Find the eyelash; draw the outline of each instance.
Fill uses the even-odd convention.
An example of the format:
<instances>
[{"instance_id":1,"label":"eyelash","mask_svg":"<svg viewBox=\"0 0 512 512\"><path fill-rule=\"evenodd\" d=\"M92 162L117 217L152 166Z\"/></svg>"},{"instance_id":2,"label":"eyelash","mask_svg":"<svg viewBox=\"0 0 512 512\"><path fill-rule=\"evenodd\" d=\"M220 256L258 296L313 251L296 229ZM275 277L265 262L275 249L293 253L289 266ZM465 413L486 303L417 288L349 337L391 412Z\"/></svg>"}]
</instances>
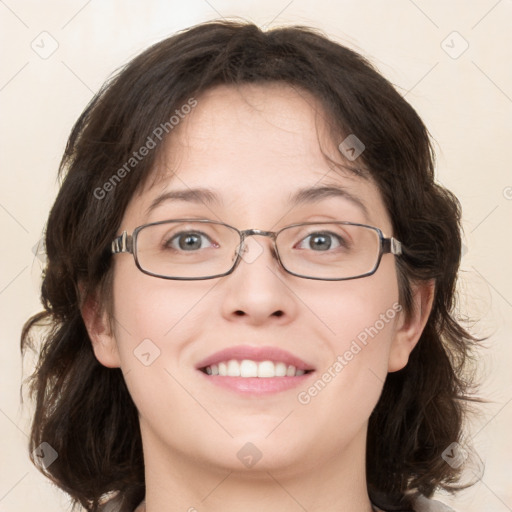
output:
<instances>
[{"instance_id":1,"label":"eyelash","mask_svg":"<svg viewBox=\"0 0 512 512\"><path fill-rule=\"evenodd\" d=\"M164 240L163 246L167 248L167 247L171 246L172 249L177 250L183 250L172 247L172 242L175 240L179 240L179 238L183 236L196 235L207 238L211 242L212 242L211 238L206 234L201 232L195 231L183 231L172 235L172 236ZM327 236L332 239L336 239L340 247L347 247L348 243L347 240L343 239L341 236L331 232L313 232L300 239L299 244L295 244L297 245L301 244L309 238L316 236ZM202 243L200 249L203 249ZM215 245L218 247L218 244Z\"/></svg>"}]
</instances>

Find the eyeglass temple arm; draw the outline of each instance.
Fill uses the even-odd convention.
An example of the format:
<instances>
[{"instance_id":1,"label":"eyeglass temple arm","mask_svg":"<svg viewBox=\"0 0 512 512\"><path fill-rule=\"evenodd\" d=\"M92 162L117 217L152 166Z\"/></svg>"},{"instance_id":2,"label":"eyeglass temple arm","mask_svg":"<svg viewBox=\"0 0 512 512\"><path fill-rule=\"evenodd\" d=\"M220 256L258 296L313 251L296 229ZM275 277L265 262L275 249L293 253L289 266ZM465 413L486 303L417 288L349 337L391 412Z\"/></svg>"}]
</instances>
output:
<instances>
[{"instance_id":1,"label":"eyeglass temple arm","mask_svg":"<svg viewBox=\"0 0 512 512\"><path fill-rule=\"evenodd\" d=\"M127 234L127 231L124 231L121 235L115 238L112 242L111 247L111 251L113 254L124 253L133 253L133 240L132 236Z\"/></svg>"},{"instance_id":2,"label":"eyeglass temple arm","mask_svg":"<svg viewBox=\"0 0 512 512\"><path fill-rule=\"evenodd\" d=\"M398 240L393 237L389 238L383 238L382 241L382 249L383 253L390 253L396 255L401 255L402 253L402 244Z\"/></svg>"}]
</instances>

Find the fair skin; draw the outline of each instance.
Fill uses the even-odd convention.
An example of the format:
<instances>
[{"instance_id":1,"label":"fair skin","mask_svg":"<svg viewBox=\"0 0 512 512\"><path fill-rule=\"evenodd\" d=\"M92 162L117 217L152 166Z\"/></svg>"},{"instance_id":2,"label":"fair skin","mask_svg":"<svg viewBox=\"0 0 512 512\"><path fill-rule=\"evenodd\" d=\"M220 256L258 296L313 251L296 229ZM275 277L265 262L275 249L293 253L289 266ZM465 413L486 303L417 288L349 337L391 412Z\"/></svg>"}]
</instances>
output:
<instances>
[{"instance_id":1,"label":"fair skin","mask_svg":"<svg viewBox=\"0 0 512 512\"><path fill-rule=\"evenodd\" d=\"M372 511L366 488L365 453L368 419L379 398L387 373L404 368L424 326L431 306L432 287L414 287L415 311L410 315L398 312L308 404L298 402L298 393L311 387L367 326L372 326L399 301L394 255L385 254L375 275L348 281L307 280L285 273L273 256L271 239L258 236L247 238L248 254L258 250L258 256L251 262L242 261L233 274L212 280L170 281L145 275L137 269L130 253L114 256L113 322L89 300L82 310L97 358L105 367L121 367L129 390L139 412L146 472L146 511L278 512L367 512ZM373 182L350 172L330 169L319 147L319 135L323 151L339 163L344 162L334 143L329 144L318 105L310 96L284 85L247 85L238 89L220 85L199 97L197 106L172 134L155 179L131 199L118 233L149 222L184 217L220 220L241 229L254 228L271 231L298 222L343 220L373 225L392 237L392 226L379 191ZM315 370L304 376L299 387L259 396L215 386L197 367L198 362L217 351L241 344L253 347L278 347L304 360ZM367 211L345 197L331 197L291 208L287 200L297 189L330 184L342 188L363 202ZM148 206L163 192L197 187L208 188L220 196L219 204L164 201L147 215ZM147 366L134 356L134 350L147 338L160 349L160 356ZM254 466L246 467L236 453L251 442L263 456Z\"/></svg>"}]
</instances>

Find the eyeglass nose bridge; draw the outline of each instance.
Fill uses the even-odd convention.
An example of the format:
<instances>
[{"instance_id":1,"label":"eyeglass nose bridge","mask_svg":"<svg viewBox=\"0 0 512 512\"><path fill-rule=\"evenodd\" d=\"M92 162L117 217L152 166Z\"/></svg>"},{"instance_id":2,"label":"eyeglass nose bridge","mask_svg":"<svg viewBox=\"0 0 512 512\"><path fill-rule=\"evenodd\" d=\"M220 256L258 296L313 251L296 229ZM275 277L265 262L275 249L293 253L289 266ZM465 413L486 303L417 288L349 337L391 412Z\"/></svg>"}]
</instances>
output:
<instances>
[{"instance_id":1,"label":"eyeglass nose bridge","mask_svg":"<svg viewBox=\"0 0 512 512\"><path fill-rule=\"evenodd\" d=\"M277 234L276 232L268 231L257 229L246 229L248 230L239 231L240 237L241 239L239 247L237 248L236 255L237 257L241 257L245 253L247 249L245 242L248 237L256 235L268 237L272 239L274 248L277 256L277 248L275 243Z\"/></svg>"}]
</instances>

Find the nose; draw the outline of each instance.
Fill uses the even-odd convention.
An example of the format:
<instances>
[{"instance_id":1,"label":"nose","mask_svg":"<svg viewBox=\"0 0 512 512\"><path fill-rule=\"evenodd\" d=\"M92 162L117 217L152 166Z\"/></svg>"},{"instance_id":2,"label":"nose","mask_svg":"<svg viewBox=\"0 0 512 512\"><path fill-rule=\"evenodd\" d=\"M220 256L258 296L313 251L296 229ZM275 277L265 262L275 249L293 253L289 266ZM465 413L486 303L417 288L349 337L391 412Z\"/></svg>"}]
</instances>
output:
<instances>
[{"instance_id":1,"label":"nose","mask_svg":"<svg viewBox=\"0 0 512 512\"><path fill-rule=\"evenodd\" d=\"M244 244L240 251L241 257L237 267L232 274L224 277L224 297L222 303L222 315L231 321L245 322L252 325L261 325L267 322L285 324L293 319L297 310L297 305L294 292L290 289L290 279L291 275L285 272L280 265L271 239L265 233L255 233L244 240Z\"/></svg>"}]
</instances>

